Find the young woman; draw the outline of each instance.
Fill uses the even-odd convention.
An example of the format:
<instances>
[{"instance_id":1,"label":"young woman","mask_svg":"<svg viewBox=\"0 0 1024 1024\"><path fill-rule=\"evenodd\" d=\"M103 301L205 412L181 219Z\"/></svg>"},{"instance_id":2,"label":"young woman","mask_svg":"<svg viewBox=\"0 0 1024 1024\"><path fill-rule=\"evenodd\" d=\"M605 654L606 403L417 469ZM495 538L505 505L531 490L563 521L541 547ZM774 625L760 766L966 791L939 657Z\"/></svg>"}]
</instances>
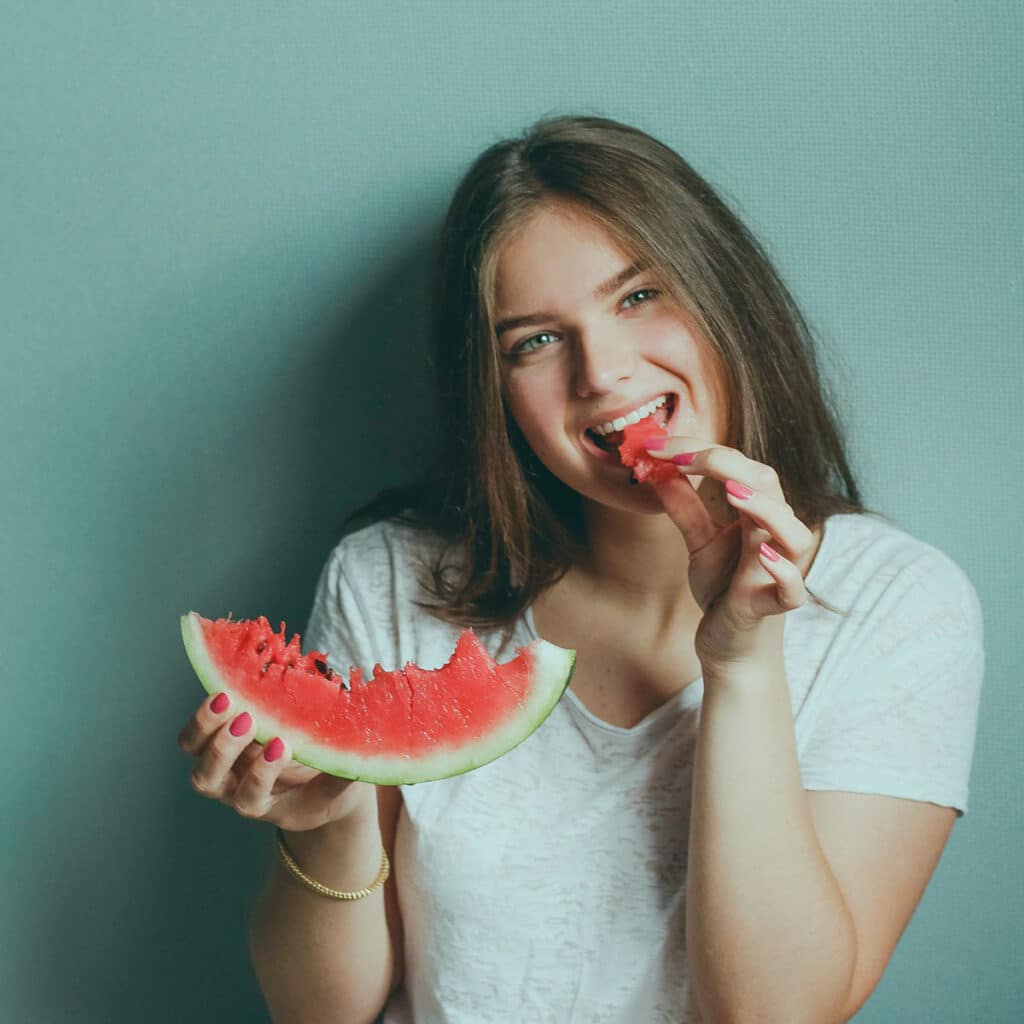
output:
<instances>
[{"instance_id":1,"label":"young woman","mask_svg":"<svg viewBox=\"0 0 1024 1024\"><path fill-rule=\"evenodd\" d=\"M462 628L472 625L497 657L537 636L579 652L571 687L544 725L506 756L469 774L413 787L375 787L325 776L290 761L280 740L263 747L245 739L251 723L218 698L203 703L181 734L197 791L280 828L280 858L251 921L254 967L275 1021L490 1022L846 1021L869 997L924 891L957 816L965 811L984 658L980 607L970 581L948 557L863 507L816 365L809 328L758 244L700 176L676 153L640 131L602 118L547 119L481 154L455 192L443 231L435 281L432 332L443 422L442 456L424 479L356 512L322 572L305 643L331 653L334 667L445 663ZM623 422L650 413L666 423L669 439L651 455L676 466L671 479L636 485L613 449Z\"/></svg>"}]
</instances>

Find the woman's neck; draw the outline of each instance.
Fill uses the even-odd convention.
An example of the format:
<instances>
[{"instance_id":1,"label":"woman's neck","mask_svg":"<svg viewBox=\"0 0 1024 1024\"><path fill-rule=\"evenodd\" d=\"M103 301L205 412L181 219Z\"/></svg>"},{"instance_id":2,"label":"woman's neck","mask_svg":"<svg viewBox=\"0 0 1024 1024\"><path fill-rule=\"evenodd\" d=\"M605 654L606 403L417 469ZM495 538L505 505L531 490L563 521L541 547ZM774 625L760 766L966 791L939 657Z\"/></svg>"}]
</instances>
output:
<instances>
[{"instance_id":1,"label":"woman's neck","mask_svg":"<svg viewBox=\"0 0 1024 1024\"><path fill-rule=\"evenodd\" d=\"M569 570L575 581L575 590L587 595L601 609L622 609L642 618L657 632L668 630L681 621L698 621L701 613L691 594L688 578L689 553L678 527L665 515L642 515L587 503L585 514L587 537L587 554Z\"/></svg>"}]
</instances>

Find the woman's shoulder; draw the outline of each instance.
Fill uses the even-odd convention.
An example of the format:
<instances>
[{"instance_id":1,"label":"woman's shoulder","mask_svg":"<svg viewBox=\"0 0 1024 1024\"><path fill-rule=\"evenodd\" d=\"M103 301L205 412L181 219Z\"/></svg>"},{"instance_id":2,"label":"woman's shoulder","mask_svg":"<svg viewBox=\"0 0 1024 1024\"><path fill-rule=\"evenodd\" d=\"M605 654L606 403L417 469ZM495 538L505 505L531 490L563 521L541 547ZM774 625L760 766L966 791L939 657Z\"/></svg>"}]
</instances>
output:
<instances>
[{"instance_id":1,"label":"woman's shoulder","mask_svg":"<svg viewBox=\"0 0 1024 1024\"><path fill-rule=\"evenodd\" d=\"M821 567L832 572L843 571L854 561L889 566L893 571L915 568L919 571L930 572L940 567L959 571L959 567L949 555L932 544L914 535L895 521L877 512L832 514L824 523L824 535L819 554ZM811 571L820 564L817 558Z\"/></svg>"},{"instance_id":2,"label":"woman's shoulder","mask_svg":"<svg viewBox=\"0 0 1024 1024\"><path fill-rule=\"evenodd\" d=\"M855 591L912 591L921 601L957 602L971 617L980 616L980 608L975 588L963 568L946 552L910 532L901 525L877 512L833 514L825 522L822 543L807 578L808 587L821 597L848 595Z\"/></svg>"},{"instance_id":3,"label":"woman's shoulder","mask_svg":"<svg viewBox=\"0 0 1024 1024\"><path fill-rule=\"evenodd\" d=\"M328 558L329 563L347 573L377 574L384 569L413 568L442 554L446 546L444 538L414 517L411 508L393 515L381 518L345 533L335 545Z\"/></svg>"}]
</instances>

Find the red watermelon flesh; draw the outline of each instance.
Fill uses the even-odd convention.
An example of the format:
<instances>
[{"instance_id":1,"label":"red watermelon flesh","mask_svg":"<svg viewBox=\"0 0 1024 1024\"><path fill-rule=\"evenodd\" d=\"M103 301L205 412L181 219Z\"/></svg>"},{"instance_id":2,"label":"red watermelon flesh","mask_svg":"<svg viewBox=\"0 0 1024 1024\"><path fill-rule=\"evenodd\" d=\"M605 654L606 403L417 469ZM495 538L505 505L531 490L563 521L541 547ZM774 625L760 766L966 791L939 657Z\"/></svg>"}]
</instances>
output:
<instances>
[{"instance_id":1,"label":"red watermelon flesh","mask_svg":"<svg viewBox=\"0 0 1024 1024\"><path fill-rule=\"evenodd\" d=\"M387 671L378 663L367 680L359 666L350 667L346 680L327 666L328 655L318 650L303 654L298 633L286 642L284 622L276 633L264 616L253 620L207 619L193 612L182 617L182 633L189 659L208 693L228 692L234 713L249 711L254 721L254 738L261 743L279 735L288 742L295 760L331 774L389 785L410 784L459 774L496 759L530 735L548 716L566 688L574 668L575 654L539 639L519 649L511 661L497 665L471 629L463 631L447 664L435 670L425 670L408 661L404 668Z\"/></svg>"},{"instance_id":2,"label":"red watermelon flesh","mask_svg":"<svg viewBox=\"0 0 1024 1024\"><path fill-rule=\"evenodd\" d=\"M676 467L671 461L652 458L646 451L646 443L651 437L666 438L670 435L652 414L634 424L627 424L622 431L623 438L619 445L619 454L622 464L633 469L632 475L634 482L641 483L650 480L666 480L680 475Z\"/></svg>"}]
</instances>

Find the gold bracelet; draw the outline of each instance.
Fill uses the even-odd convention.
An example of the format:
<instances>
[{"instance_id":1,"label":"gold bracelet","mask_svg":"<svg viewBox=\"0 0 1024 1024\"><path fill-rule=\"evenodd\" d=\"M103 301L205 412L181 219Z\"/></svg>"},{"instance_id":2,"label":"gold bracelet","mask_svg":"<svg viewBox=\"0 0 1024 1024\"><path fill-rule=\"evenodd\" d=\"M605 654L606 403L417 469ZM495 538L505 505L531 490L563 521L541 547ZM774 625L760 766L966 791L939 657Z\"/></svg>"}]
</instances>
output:
<instances>
[{"instance_id":1,"label":"gold bracelet","mask_svg":"<svg viewBox=\"0 0 1024 1024\"><path fill-rule=\"evenodd\" d=\"M391 871L386 849L383 849L381 867L377 877L369 887L351 892L344 892L331 889L312 879L303 873L285 846L283 835L281 828L276 829L278 851L283 862L291 874L305 885L324 896L341 900L355 900L363 898L369 895L382 885L388 878Z\"/></svg>"}]
</instances>

